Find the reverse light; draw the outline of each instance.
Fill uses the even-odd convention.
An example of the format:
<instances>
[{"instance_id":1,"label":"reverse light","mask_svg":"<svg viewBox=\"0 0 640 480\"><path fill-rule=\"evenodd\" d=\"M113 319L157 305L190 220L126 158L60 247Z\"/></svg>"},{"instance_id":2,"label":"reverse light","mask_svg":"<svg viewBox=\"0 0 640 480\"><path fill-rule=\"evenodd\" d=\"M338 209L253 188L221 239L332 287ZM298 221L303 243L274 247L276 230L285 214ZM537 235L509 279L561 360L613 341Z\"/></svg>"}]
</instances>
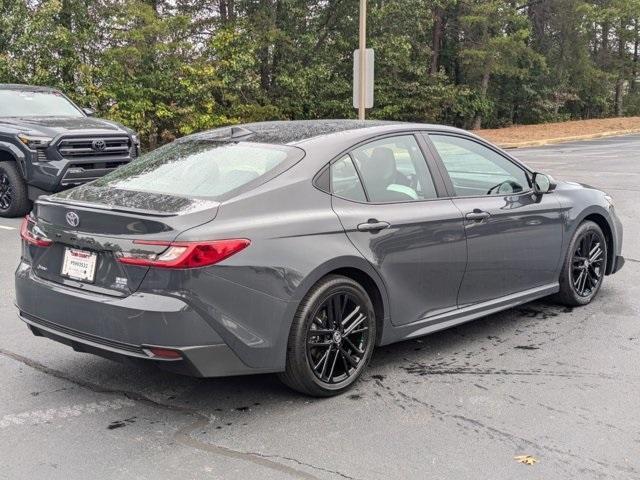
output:
<instances>
[{"instance_id":1,"label":"reverse light","mask_svg":"<svg viewBox=\"0 0 640 480\"><path fill-rule=\"evenodd\" d=\"M34 227L37 229L33 220L29 215L25 216L21 225L20 231L20 235L22 239L29 244L41 247L47 247L54 243L43 235L39 234L37 230L34 231Z\"/></svg>"},{"instance_id":2,"label":"reverse light","mask_svg":"<svg viewBox=\"0 0 640 480\"><path fill-rule=\"evenodd\" d=\"M215 264L246 248L251 242L247 239L228 239L224 240L197 242L170 242L135 240L133 244L144 245L167 246L166 250L159 254L140 254L136 252L118 252L117 259L120 263L139 266L182 269L203 267Z\"/></svg>"}]
</instances>

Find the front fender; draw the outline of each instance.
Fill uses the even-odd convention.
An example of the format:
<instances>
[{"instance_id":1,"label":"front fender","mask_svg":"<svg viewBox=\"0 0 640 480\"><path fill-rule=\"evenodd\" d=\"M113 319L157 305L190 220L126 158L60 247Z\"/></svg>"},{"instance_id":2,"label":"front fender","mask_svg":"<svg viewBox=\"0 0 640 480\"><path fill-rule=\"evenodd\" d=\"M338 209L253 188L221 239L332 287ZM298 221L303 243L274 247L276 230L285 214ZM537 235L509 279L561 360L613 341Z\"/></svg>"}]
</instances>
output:
<instances>
[{"instance_id":1,"label":"front fender","mask_svg":"<svg viewBox=\"0 0 640 480\"><path fill-rule=\"evenodd\" d=\"M26 156L24 152L14 144L4 141L0 141L0 150L8 153L12 155L17 162L22 175L25 176L26 172Z\"/></svg>"}]
</instances>

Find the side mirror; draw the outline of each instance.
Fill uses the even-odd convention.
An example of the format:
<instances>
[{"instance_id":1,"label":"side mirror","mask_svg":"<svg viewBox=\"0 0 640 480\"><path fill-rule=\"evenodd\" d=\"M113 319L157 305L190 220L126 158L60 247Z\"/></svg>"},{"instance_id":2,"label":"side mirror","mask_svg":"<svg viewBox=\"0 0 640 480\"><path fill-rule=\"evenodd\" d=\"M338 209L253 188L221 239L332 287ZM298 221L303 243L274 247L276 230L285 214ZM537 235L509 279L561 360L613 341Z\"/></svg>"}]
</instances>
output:
<instances>
[{"instance_id":1,"label":"side mirror","mask_svg":"<svg viewBox=\"0 0 640 480\"><path fill-rule=\"evenodd\" d=\"M85 114L86 115L90 117L94 116L96 112L93 109L89 108L84 107L86 108L82 108L82 110Z\"/></svg>"},{"instance_id":2,"label":"side mirror","mask_svg":"<svg viewBox=\"0 0 640 480\"><path fill-rule=\"evenodd\" d=\"M547 193L551 191L555 188L555 184L550 176L539 172L535 172L532 177L533 189L536 194L543 194Z\"/></svg>"}]
</instances>

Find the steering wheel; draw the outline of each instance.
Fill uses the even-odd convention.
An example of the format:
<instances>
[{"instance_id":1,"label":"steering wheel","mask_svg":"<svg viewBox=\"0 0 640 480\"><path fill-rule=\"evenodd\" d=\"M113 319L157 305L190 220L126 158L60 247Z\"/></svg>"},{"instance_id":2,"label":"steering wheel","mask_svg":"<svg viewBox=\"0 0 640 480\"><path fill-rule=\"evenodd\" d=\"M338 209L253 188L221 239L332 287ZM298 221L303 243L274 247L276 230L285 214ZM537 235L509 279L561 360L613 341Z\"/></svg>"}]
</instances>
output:
<instances>
[{"instance_id":1,"label":"steering wheel","mask_svg":"<svg viewBox=\"0 0 640 480\"><path fill-rule=\"evenodd\" d=\"M491 195L494 191L495 190L499 191L502 186L506 184L510 186L512 191L507 193L514 193L522 190L521 186L516 182L512 180L506 180L496 185L492 187L487 191L487 195Z\"/></svg>"}]
</instances>

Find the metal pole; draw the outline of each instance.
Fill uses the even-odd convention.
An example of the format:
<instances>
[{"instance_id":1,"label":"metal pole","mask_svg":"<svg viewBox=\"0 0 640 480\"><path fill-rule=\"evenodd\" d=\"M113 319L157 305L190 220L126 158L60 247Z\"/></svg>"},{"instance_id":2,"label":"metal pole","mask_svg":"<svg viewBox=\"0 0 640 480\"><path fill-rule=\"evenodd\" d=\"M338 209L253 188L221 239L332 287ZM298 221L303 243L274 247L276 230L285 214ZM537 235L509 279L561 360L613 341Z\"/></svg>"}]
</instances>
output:
<instances>
[{"instance_id":1,"label":"metal pole","mask_svg":"<svg viewBox=\"0 0 640 480\"><path fill-rule=\"evenodd\" d=\"M367 0L360 0L359 29L359 103L358 116L359 120L365 120L366 89L366 28L367 6Z\"/></svg>"}]
</instances>

